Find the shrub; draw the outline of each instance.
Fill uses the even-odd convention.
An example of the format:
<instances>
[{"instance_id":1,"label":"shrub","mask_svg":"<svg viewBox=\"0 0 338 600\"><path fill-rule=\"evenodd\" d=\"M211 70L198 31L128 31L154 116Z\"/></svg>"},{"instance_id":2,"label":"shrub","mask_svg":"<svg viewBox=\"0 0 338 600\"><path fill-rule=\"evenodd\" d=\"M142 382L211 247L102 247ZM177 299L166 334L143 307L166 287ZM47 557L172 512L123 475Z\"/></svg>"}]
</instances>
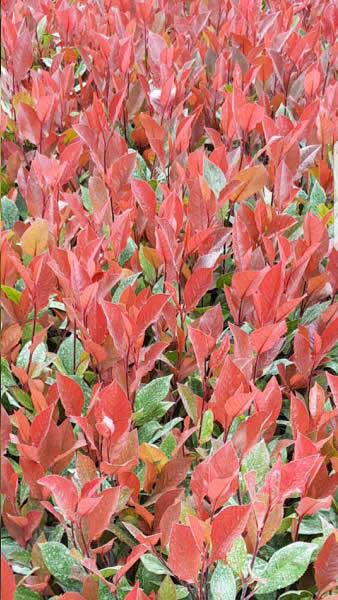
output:
<instances>
[{"instance_id":1,"label":"shrub","mask_svg":"<svg viewBox=\"0 0 338 600\"><path fill-rule=\"evenodd\" d=\"M338 325L337 304L338 257L333 238L333 162L337 160L335 25L338 11L333 1L292 2L233 0L154 1L122 0L2 0L2 46L1 297L2 307L1 378L2 414L2 574L4 599L27 600L57 597L67 600L178 600L321 599L335 593L338 545L335 519L337 480Z\"/></svg>"}]
</instances>

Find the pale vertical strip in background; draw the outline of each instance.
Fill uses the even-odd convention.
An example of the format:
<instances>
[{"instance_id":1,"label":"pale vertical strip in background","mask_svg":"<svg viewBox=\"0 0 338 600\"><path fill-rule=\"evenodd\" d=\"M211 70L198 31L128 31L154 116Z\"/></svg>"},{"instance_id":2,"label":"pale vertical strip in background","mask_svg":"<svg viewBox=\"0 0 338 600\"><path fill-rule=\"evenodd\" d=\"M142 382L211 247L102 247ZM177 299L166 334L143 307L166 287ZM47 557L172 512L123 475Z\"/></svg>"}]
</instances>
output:
<instances>
[{"instance_id":1,"label":"pale vertical strip in background","mask_svg":"<svg viewBox=\"0 0 338 600\"><path fill-rule=\"evenodd\" d=\"M338 141L336 141L334 145L333 167L334 185L334 246L338 251Z\"/></svg>"}]
</instances>

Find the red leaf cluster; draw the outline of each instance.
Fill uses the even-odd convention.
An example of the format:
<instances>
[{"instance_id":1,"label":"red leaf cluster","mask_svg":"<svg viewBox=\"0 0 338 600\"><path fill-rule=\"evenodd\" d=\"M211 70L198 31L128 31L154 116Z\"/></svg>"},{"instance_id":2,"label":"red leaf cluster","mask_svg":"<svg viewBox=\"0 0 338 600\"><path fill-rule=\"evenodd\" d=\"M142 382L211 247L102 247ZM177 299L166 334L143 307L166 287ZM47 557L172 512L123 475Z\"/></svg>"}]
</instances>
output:
<instances>
[{"instance_id":1,"label":"red leaf cluster","mask_svg":"<svg viewBox=\"0 0 338 600\"><path fill-rule=\"evenodd\" d=\"M320 600L335 589L337 568L337 532L332 515L338 480L337 443L338 395L338 255L333 212L337 150L337 7L333 1L247 0L91 0L87 1L2 0L1 231L1 395L2 521L5 533L2 567L3 598L59 596L65 600L100 600L108 593L129 600L173 600L184 589L185 597L208 600L217 562L227 560L243 600L254 596L262 580L254 567L285 545L317 539L318 552L294 591L306 590ZM240 543L248 556L237 572L233 548ZM65 561L54 566L47 554L57 543Z\"/></svg>"}]
</instances>

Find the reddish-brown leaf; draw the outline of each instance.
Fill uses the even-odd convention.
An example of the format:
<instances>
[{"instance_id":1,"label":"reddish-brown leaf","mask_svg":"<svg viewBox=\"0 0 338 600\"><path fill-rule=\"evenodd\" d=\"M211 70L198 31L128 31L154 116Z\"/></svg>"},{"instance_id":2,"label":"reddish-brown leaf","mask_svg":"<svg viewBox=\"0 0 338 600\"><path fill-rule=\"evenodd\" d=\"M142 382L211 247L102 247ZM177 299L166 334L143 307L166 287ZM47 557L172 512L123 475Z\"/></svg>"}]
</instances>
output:
<instances>
[{"instance_id":1,"label":"reddish-brown leaf","mask_svg":"<svg viewBox=\"0 0 338 600\"><path fill-rule=\"evenodd\" d=\"M232 201L240 202L247 199L251 196L260 191L268 184L268 173L266 169L263 165L256 166L247 168L237 173L234 179L239 182L234 192L231 193Z\"/></svg>"}]
</instances>

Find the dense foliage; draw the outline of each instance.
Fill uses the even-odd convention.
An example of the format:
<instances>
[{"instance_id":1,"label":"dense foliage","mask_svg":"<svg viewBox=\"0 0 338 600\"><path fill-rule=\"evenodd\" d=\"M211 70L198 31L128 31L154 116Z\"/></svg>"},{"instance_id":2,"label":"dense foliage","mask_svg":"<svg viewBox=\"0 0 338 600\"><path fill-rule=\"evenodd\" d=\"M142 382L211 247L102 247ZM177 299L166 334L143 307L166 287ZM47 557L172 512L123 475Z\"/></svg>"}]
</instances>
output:
<instances>
[{"instance_id":1,"label":"dense foliage","mask_svg":"<svg viewBox=\"0 0 338 600\"><path fill-rule=\"evenodd\" d=\"M337 126L337 4L332 0L2 0L2 74L1 265L2 575L4 600L36 600L60 596L66 600L250 600L321 600L337 593L338 553L337 505L338 327L337 303L338 255L333 236L334 160L338 167Z\"/></svg>"}]
</instances>

